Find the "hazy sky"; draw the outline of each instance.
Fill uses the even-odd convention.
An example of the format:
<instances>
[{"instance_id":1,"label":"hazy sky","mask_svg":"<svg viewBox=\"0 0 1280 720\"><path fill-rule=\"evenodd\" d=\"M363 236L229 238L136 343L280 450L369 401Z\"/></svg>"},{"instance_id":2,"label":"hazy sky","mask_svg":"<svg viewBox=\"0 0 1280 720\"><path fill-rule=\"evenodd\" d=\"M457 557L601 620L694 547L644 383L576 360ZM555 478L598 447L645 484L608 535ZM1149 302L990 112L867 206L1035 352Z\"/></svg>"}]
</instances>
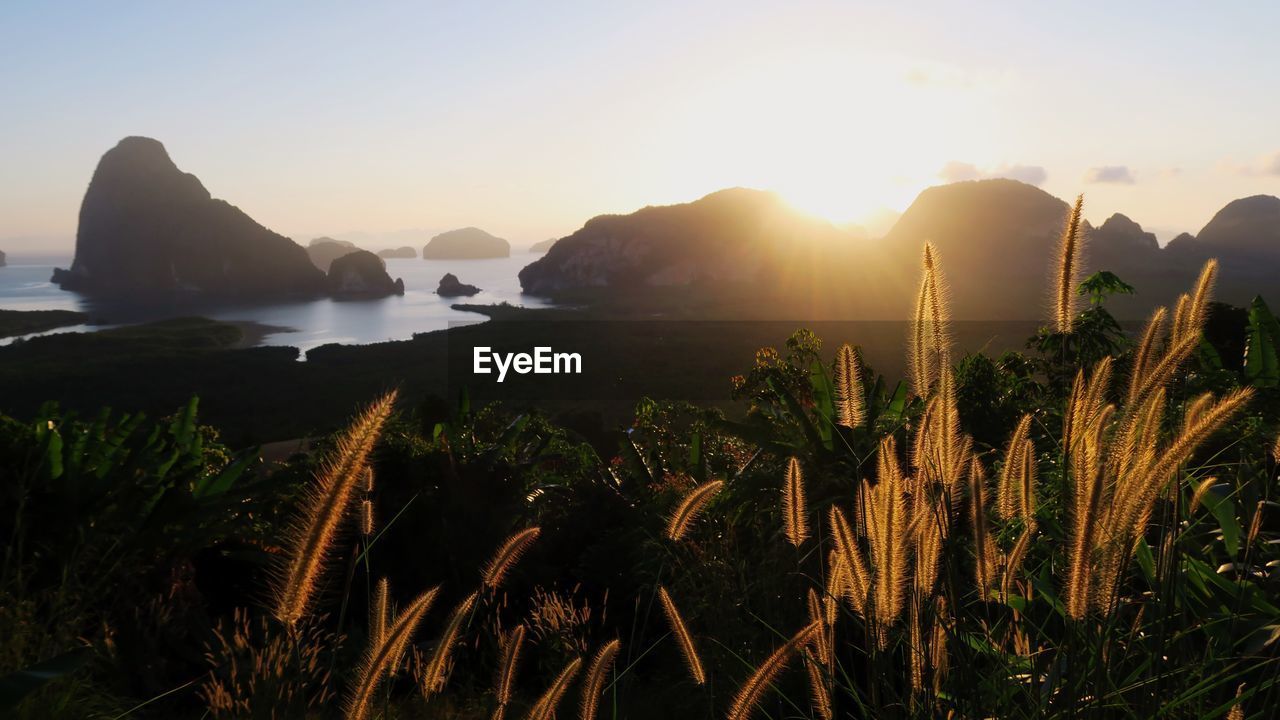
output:
<instances>
[{"instance_id":1,"label":"hazy sky","mask_svg":"<svg viewBox=\"0 0 1280 720\"><path fill-rule=\"evenodd\" d=\"M1166 239L1180 230L1195 232L1228 200L1257 193L1280 194L1280 3L990 3L665 2L623 3L322 2L47 2L8 0L0 4L0 251L70 248L81 196L99 156L126 134L162 140L179 166L262 223L302 241L317 234L479 225L520 245L573 231L592 215L683 201L735 184L777 190L799 207L843 222L886 207L901 211L922 188L950 179L1002 173L1037 182L1061 198L1085 191L1091 221L1121 210Z\"/></svg>"}]
</instances>

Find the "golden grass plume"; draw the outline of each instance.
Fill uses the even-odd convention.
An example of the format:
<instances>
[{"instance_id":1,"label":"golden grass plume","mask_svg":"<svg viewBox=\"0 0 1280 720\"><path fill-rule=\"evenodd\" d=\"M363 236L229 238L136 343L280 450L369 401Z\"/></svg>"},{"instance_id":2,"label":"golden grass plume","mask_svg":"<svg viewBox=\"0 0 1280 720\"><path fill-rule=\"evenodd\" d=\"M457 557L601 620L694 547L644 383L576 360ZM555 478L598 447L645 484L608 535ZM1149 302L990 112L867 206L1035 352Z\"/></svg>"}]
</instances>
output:
<instances>
[{"instance_id":1,"label":"golden grass plume","mask_svg":"<svg viewBox=\"0 0 1280 720\"><path fill-rule=\"evenodd\" d=\"M609 673L613 666L620 647L620 642L617 638L603 645L593 659L583 683L582 696L580 706L580 720L595 720L598 710L599 700Z\"/></svg>"},{"instance_id":2,"label":"golden grass plume","mask_svg":"<svg viewBox=\"0 0 1280 720\"><path fill-rule=\"evenodd\" d=\"M497 705L492 720L500 720L505 714L505 708L510 702L521 650L525 637L526 627L522 624L515 627L502 644L499 669L495 685L495 696Z\"/></svg>"},{"instance_id":3,"label":"golden grass plume","mask_svg":"<svg viewBox=\"0 0 1280 720\"><path fill-rule=\"evenodd\" d=\"M278 619L289 625L295 624L308 610L343 517L347 512L356 484L366 477L367 460L392 409L397 396L396 391L391 391L377 400L364 410L338 438L335 448L324 460L302 501L300 515L291 527L285 543L285 566L275 589L274 613Z\"/></svg>"},{"instance_id":4,"label":"golden grass plume","mask_svg":"<svg viewBox=\"0 0 1280 720\"><path fill-rule=\"evenodd\" d=\"M383 577L376 584L373 600L370 607L369 634L372 642L381 642L385 634L389 616L389 580Z\"/></svg>"},{"instance_id":5,"label":"golden grass plume","mask_svg":"<svg viewBox=\"0 0 1280 720\"><path fill-rule=\"evenodd\" d=\"M1082 240L1081 217L1083 202L1083 195L1078 195L1068 215L1065 226L1060 237L1054 301L1054 326L1057 332L1066 334L1072 332L1077 309L1078 295L1077 290Z\"/></svg>"},{"instance_id":6,"label":"golden grass plume","mask_svg":"<svg viewBox=\"0 0 1280 720\"><path fill-rule=\"evenodd\" d=\"M379 642L372 643L360 667L357 681L345 709L346 720L364 720L368 715L371 702L379 684L389 669L399 662L416 628L438 593L438 588L434 588L421 594L400 613Z\"/></svg>"},{"instance_id":7,"label":"golden grass plume","mask_svg":"<svg viewBox=\"0 0 1280 720\"><path fill-rule=\"evenodd\" d=\"M845 594L856 612L863 613L869 596L871 581L866 562L852 529L842 510L833 505L829 510L829 520L832 538L839 563L833 573L837 580L845 580Z\"/></svg>"},{"instance_id":8,"label":"golden grass plume","mask_svg":"<svg viewBox=\"0 0 1280 720\"><path fill-rule=\"evenodd\" d=\"M549 687L534 705L527 716L528 720L551 720L555 715L558 707L565 693L580 669L582 662L581 658L573 658L559 674Z\"/></svg>"},{"instance_id":9,"label":"golden grass plume","mask_svg":"<svg viewBox=\"0 0 1280 720\"><path fill-rule=\"evenodd\" d=\"M835 362L834 378L837 424L851 428L862 426L866 421L866 408L861 363L854 348L846 343L838 349Z\"/></svg>"},{"instance_id":10,"label":"golden grass plume","mask_svg":"<svg viewBox=\"0 0 1280 720\"><path fill-rule=\"evenodd\" d=\"M686 494L670 516L667 529L668 538L673 541L679 541L686 535L691 525L703 509L710 501L724 487L724 480L712 480L698 486Z\"/></svg>"},{"instance_id":11,"label":"golden grass plume","mask_svg":"<svg viewBox=\"0 0 1280 720\"><path fill-rule=\"evenodd\" d=\"M419 688L425 698L442 691L448 679L449 662L460 631L463 624L467 620L479 593L473 592L455 607L450 616L441 637L430 658L421 671L419 682Z\"/></svg>"},{"instance_id":12,"label":"golden grass plume","mask_svg":"<svg viewBox=\"0 0 1280 720\"><path fill-rule=\"evenodd\" d=\"M513 567L539 537L541 530L537 527L531 527L520 531L509 537L491 558L484 569L482 581L484 586L491 589L500 585L507 572Z\"/></svg>"},{"instance_id":13,"label":"golden grass plume","mask_svg":"<svg viewBox=\"0 0 1280 720\"><path fill-rule=\"evenodd\" d=\"M789 542L798 549L808 537L808 525L806 509L807 503L802 469L797 458L790 457L787 463L782 496L782 508L784 519L784 532Z\"/></svg>"},{"instance_id":14,"label":"golden grass plume","mask_svg":"<svg viewBox=\"0 0 1280 720\"><path fill-rule=\"evenodd\" d=\"M821 623L814 622L801 629L784 644L776 649L764 662L760 664L740 689L731 705L728 720L746 720L758 706L764 694L784 669L792 656L809 642L814 634L820 631Z\"/></svg>"},{"instance_id":15,"label":"golden grass plume","mask_svg":"<svg viewBox=\"0 0 1280 720\"><path fill-rule=\"evenodd\" d=\"M665 587L658 586L658 595L670 627L676 639L691 675L696 684L703 685L706 681L706 674L690 633L677 607Z\"/></svg>"}]
</instances>

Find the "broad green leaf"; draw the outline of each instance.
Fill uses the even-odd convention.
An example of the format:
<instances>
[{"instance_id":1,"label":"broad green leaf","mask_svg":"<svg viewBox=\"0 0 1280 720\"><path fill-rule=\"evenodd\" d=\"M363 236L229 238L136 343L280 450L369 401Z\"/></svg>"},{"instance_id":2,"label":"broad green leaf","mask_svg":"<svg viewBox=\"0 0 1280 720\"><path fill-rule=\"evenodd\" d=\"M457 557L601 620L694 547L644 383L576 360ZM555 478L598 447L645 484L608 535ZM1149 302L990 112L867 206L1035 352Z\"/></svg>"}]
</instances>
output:
<instances>
[{"instance_id":1,"label":"broad green leaf","mask_svg":"<svg viewBox=\"0 0 1280 720\"><path fill-rule=\"evenodd\" d=\"M1244 368L1246 377L1251 384L1260 387L1275 387L1280 385L1280 324L1260 296L1256 296L1252 302L1248 313L1249 325L1246 344Z\"/></svg>"}]
</instances>

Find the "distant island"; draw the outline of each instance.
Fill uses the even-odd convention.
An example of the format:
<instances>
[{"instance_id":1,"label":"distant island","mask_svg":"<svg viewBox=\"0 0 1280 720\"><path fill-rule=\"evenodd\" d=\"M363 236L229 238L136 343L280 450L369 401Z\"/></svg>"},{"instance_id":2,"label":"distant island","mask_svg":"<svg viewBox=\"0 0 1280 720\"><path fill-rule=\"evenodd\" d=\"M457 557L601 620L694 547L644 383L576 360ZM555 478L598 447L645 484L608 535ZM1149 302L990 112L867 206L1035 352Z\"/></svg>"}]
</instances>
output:
<instances>
[{"instance_id":1,"label":"distant island","mask_svg":"<svg viewBox=\"0 0 1280 720\"><path fill-rule=\"evenodd\" d=\"M423 259L481 259L510 257L510 243L506 240L492 235L478 228L469 227L450 231L434 236L423 249L422 255Z\"/></svg>"},{"instance_id":2,"label":"distant island","mask_svg":"<svg viewBox=\"0 0 1280 720\"><path fill-rule=\"evenodd\" d=\"M365 250L355 250L332 261L327 278L329 292L338 297L381 297L404 294L404 285L401 279L392 280L386 271L385 262L375 254Z\"/></svg>"},{"instance_id":3,"label":"distant island","mask_svg":"<svg viewBox=\"0 0 1280 720\"><path fill-rule=\"evenodd\" d=\"M386 259L412 259L417 257L417 252L412 246L402 246L402 247L379 250L376 254L380 257Z\"/></svg>"},{"instance_id":4,"label":"distant island","mask_svg":"<svg viewBox=\"0 0 1280 720\"><path fill-rule=\"evenodd\" d=\"M0 267L5 267L7 263L6 262L6 257L4 252L0 250Z\"/></svg>"},{"instance_id":5,"label":"distant island","mask_svg":"<svg viewBox=\"0 0 1280 720\"><path fill-rule=\"evenodd\" d=\"M334 260L360 250L357 246L348 241L335 239L328 237L320 237L311 240L308 245L307 252L310 259L315 266L322 271L328 273L331 265Z\"/></svg>"},{"instance_id":6,"label":"distant island","mask_svg":"<svg viewBox=\"0 0 1280 720\"><path fill-rule=\"evenodd\" d=\"M536 243L529 247L529 253L545 253L551 249L560 238L550 238Z\"/></svg>"},{"instance_id":7,"label":"distant island","mask_svg":"<svg viewBox=\"0 0 1280 720\"><path fill-rule=\"evenodd\" d=\"M70 270L56 269L52 280L64 289L99 295L129 295L180 292L248 298L316 295L324 292L325 276L310 262L306 250L284 236L272 232L229 203L214 199L195 176L178 170L161 143L146 137L127 137L102 157L90 182L81 207L74 260Z\"/></svg>"},{"instance_id":8,"label":"distant island","mask_svg":"<svg viewBox=\"0 0 1280 720\"><path fill-rule=\"evenodd\" d=\"M481 289L473 285L462 283L457 276L451 273L446 273L441 279L435 294L444 297L471 296L480 293Z\"/></svg>"}]
</instances>

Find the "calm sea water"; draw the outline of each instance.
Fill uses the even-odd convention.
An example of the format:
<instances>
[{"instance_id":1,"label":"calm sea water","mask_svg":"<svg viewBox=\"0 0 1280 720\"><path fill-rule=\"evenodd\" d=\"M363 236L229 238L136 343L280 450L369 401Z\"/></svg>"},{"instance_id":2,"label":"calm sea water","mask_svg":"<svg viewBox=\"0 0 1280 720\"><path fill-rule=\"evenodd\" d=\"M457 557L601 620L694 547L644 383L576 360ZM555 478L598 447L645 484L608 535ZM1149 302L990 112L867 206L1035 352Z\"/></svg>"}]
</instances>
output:
<instances>
[{"instance_id":1,"label":"calm sea water","mask_svg":"<svg viewBox=\"0 0 1280 720\"><path fill-rule=\"evenodd\" d=\"M460 302L483 304L507 303L529 307L548 307L547 301L521 294L517 275L520 269L540 256L519 252L507 258L484 260L453 260L387 259L388 274L404 279L406 295L373 300L339 300L327 299L246 305L186 301L179 303L136 305L99 302L61 289L49 282L54 266L69 267L70 257L51 264L21 264L21 258L11 258L9 267L0 268L0 309L26 310L61 309L87 312L94 324L60 329L54 332L79 332L164 318L197 315L225 321L254 323L264 332L258 344L292 346L305 350L329 343L362 344L411 338L413 334L447 328L452 323L485 320L482 315L454 310L449 305ZM442 275L451 271L463 282L481 287L482 292L470 298L443 298L433 293Z\"/></svg>"}]
</instances>

